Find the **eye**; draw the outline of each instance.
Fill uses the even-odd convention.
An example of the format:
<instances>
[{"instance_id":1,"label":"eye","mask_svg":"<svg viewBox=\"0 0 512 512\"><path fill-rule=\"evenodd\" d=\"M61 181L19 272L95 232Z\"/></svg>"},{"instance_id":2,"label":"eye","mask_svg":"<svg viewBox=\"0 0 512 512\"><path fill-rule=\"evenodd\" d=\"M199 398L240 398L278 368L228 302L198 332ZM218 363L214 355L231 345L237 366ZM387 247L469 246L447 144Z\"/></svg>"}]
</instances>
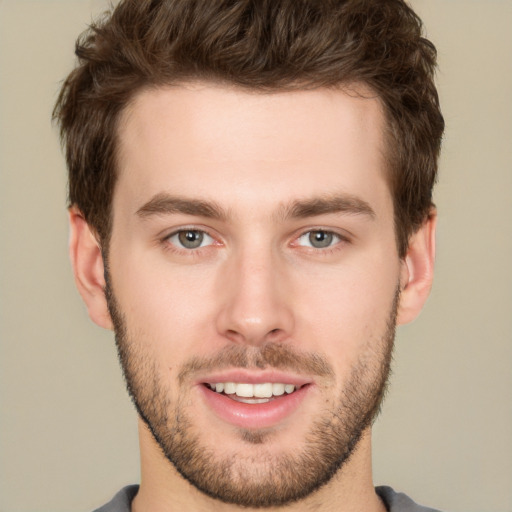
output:
<instances>
[{"instance_id":1,"label":"eye","mask_svg":"<svg viewBox=\"0 0 512 512\"><path fill-rule=\"evenodd\" d=\"M298 241L298 245L320 249L327 248L341 241L341 237L336 234L335 233L323 230L314 230L306 233L299 237Z\"/></svg>"},{"instance_id":2,"label":"eye","mask_svg":"<svg viewBox=\"0 0 512 512\"><path fill-rule=\"evenodd\" d=\"M187 249L191 250L210 245L214 242L213 238L203 231L191 229L185 229L176 232L168 237L168 241L173 244L181 248Z\"/></svg>"}]
</instances>

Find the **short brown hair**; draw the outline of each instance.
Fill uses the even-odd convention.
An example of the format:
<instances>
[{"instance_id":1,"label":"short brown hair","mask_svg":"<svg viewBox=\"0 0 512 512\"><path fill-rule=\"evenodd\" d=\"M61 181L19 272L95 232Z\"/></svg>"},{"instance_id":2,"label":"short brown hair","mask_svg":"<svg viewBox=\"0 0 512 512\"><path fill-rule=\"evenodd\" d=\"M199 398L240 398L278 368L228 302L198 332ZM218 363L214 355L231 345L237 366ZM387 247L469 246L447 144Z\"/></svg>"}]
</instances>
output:
<instances>
[{"instance_id":1,"label":"short brown hair","mask_svg":"<svg viewBox=\"0 0 512 512\"><path fill-rule=\"evenodd\" d=\"M444 125L433 77L436 65L436 50L432 43L423 37L421 21L404 0L123 0L113 11L96 22L79 37L76 45L77 65L64 82L54 110L54 117L59 123L69 171L69 204L78 206L87 221L97 232L102 243L108 245L111 228L111 207L116 175L117 124L120 114L136 93L145 88L196 80L221 82L264 92L364 84L377 94L383 105L387 120L389 182L393 196L397 243L401 258L406 254L409 236L421 226L432 208L432 189L436 179L439 153Z\"/></svg>"}]
</instances>

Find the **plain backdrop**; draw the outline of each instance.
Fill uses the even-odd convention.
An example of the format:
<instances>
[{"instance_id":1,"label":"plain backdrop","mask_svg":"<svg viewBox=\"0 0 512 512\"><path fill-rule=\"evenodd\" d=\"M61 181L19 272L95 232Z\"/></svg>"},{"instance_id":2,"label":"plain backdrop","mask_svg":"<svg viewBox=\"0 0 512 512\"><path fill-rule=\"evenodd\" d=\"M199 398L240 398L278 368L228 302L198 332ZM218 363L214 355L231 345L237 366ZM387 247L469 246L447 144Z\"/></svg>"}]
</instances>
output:
<instances>
[{"instance_id":1,"label":"plain backdrop","mask_svg":"<svg viewBox=\"0 0 512 512\"><path fill-rule=\"evenodd\" d=\"M414 0L412 4L425 21L427 33L438 47L440 67L438 82L447 128L436 200L439 210L438 253L435 282L431 298L419 320L399 331L391 390L374 430L375 481L407 492L419 502L454 512L503 512L512 510L512 101L512 2L508 0ZM74 40L94 15L103 10L107 2L79 0L0 0L0 408L0 512L89 511L107 501L121 486L139 481L136 415L125 393L111 334L91 324L74 286L67 255L66 174L55 128L49 120L60 82L74 64Z\"/></svg>"}]
</instances>

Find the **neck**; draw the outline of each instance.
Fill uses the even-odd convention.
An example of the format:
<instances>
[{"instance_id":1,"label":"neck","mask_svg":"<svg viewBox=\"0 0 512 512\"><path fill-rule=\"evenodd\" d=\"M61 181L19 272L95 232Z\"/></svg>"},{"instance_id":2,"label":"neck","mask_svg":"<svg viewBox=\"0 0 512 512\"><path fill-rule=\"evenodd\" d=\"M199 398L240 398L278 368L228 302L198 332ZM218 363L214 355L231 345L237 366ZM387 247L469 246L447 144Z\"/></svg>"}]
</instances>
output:
<instances>
[{"instance_id":1,"label":"neck","mask_svg":"<svg viewBox=\"0 0 512 512\"><path fill-rule=\"evenodd\" d=\"M166 458L144 423L139 419L139 436L141 452L141 484L137 495L132 504L132 512L174 512L186 510L188 512L233 512L240 511L249 512L253 509L225 503L209 497L198 490L180 475ZM354 512L362 510L369 512L385 512L385 506L375 492L372 479L371 458L371 433L369 427L363 434L350 458L328 483L306 498L283 507L273 508L266 508L265 512L281 511L294 512L319 511Z\"/></svg>"}]
</instances>

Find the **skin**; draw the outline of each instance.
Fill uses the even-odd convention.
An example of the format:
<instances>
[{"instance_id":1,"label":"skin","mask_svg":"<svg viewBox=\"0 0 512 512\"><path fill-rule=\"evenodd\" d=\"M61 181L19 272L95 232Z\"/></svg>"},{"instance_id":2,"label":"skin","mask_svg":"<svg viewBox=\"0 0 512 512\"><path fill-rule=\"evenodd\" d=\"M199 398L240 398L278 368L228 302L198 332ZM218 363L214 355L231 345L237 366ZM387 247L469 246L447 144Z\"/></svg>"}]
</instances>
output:
<instances>
[{"instance_id":1,"label":"skin","mask_svg":"<svg viewBox=\"0 0 512 512\"><path fill-rule=\"evenodd\" d=\"M398 325L412 321L421 310L431 287L434 255L435 212L411 238L406 258L398 258L393 221L393 203L385 175L382 107L378 100L333 89L260 94L205 83L142 91L124 113L120 126L119 176L113 199L113 231L108 253L111 284L119 309L123 312L130 336L155 365L154 371L169 397L178 397L193 410L191 428L217 457L232 455L243 461L257 461L263 445L247 443L238 426L225 423L202 398L193 377L179 381L179 371L193 356L213 357L230 347L244 347L252 354L273 342L299 352L318 354L330 363L333 375L325 378L309 376L310 388L298 408L285 418L264 431L263 451L276 456L300 452L315 419L326 413L347 389L351 372L362 359L375 369L380 362L371 347L383 341L397 288L401 291L397 314ZM184 480L164 456L144 422L140 421L141 485L132 510L239 510L236 506L211 499ZM348 462L325 486L307 498L289 505L288 510L385 510L373 488L371 472L371 433L367 427ZM76 208L70 209L70 252L77 284L94 322L108 329L113 327L105 297L104 264L97 238ZM203 247L192 250L180 247L175 231L188 227L209 234ZM336 234L330 247L311 248L308 234L314 229ZM196 202L187 213L176 211L176 199ZM320 198L325 211L297 209ZM197 200L220 211L198 210Z\"/></svg>"}]
</instances>

